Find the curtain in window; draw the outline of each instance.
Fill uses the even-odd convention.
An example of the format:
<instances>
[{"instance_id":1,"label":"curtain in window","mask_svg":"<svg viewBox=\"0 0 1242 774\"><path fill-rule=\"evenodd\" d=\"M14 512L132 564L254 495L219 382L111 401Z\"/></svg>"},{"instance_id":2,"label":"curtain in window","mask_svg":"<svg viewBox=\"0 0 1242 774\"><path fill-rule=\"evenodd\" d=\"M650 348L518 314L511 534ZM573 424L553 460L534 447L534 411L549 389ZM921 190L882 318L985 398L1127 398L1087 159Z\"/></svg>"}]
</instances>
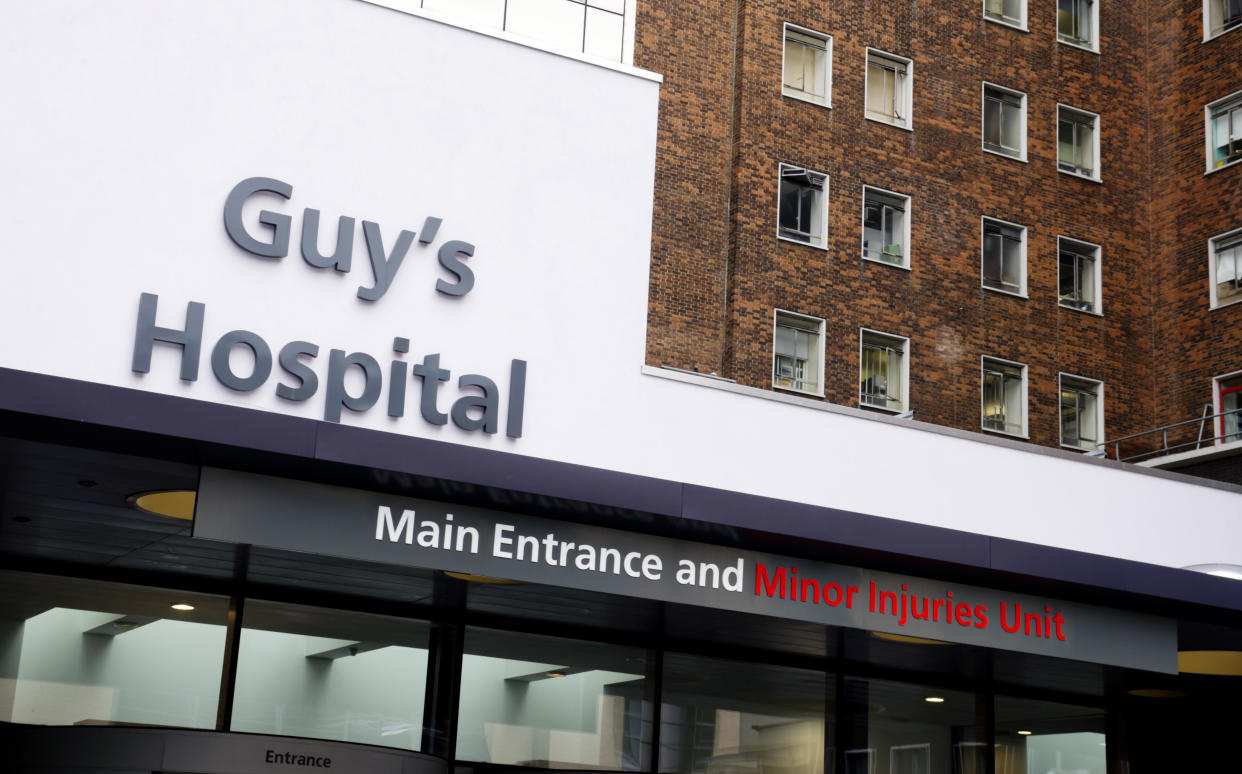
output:
<instances>
[{"instance_id":1,"label":"curtain in window","mask_svg":"<svg viewBox=\"0 0 1242 774\"><path fill-rule=\"evenodd\" d=\"M785 47L784 74L784 85L791 90L800 91L822 99L826 93L826 84L823 75L825 71L826 50L824 43L790 32L787 37Z\"/></svg>"},{"instance_id":2,"label":"curtain in window","mask_svg":"<svg viewBox=\"0 0 1242 774\"><path fill-rule=\"evenodd\" d=\"M900 119L905 117L904 90L905 68L898 63L874 57L868 63L867 110L878 115Z\"/></svg>"},{"instance_id":3,"label":"curtain in window","mask_svg":"<svg viewBox=\"0 0 1242 774\"><path fill-rule=\"evenodd\" d=\"M1234 299L1242 294L1242 237L1239 240L1231 243L1222 242L1217 244L1215 248L1217 296L1218 303Z\"/></svg>"}]
</instances>

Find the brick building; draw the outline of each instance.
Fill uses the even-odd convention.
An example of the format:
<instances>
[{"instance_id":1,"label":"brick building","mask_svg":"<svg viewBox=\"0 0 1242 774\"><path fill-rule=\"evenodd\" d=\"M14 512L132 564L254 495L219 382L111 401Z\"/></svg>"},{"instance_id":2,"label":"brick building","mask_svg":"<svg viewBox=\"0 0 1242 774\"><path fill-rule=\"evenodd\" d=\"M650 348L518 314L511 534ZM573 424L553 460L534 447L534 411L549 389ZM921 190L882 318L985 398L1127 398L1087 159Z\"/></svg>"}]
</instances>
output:
<instances>
[{"instance_id":1,"label":"brick building","mask_svg":"<svg viewBox=\"0 0 1242 774\"><path fill-rule=\"evenodd\" d=\"M719 375L746 385L892 413L915 410L919 421L1087 450L1109 440L1235 407L1227 376L1242 369L1236 241L1242 192L1237 142L1242 128L1242 45L1237 4L1219 0L1132 4L1025 0L934 8L914 2L640 3L634 63L663 73L647 362ZM1172 444L1204 434L1236 440L1236 420L1226 417L1177 429ZM778 213L777 198L802 196L812 222L800 230L792 210ZM1159 435L1123 443L1123 457L1155 448Z\"/></svg>"}]
</instances>

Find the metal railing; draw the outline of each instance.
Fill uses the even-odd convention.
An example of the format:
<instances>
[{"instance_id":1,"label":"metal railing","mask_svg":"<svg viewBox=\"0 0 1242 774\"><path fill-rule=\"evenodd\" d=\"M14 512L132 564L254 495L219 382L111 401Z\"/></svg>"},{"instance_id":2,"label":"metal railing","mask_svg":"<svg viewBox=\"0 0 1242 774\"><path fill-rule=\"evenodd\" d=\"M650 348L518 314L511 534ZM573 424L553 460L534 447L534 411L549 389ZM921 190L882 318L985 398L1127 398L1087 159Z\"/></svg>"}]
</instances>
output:
<instances>
[{"instance_id":1,"label":"metal railing","mask_svg":"<svg viewBox=\"0 0 1242 774\"><path fill-rule=\"evenodd\" d=\"M1113 458L1125 462L1132 462L1142 459L1163 456L1181 451L1201 448L1205 444L1214 444L1218 441L1242 440L1242 428L1228 433L1222 432L1216 434L1217 421L1223 417L1242 414L1242 408L1219 412L1212 412L1212 404L1205 404L1201 417L1170 424L1145 431L1107 440L1100 443L1099 448L1107 451L1111 448ZM1130 456L1121 456L1121 443L1149 437L1153 438L1159 434L1159 447L1146 449ZM1170 444L1169 433L1179 428L1188 427L1198 424L1198 434L1193 440L1183 441L1175 437L1174 443ZM1211 434L1206 434L1210 427Z\"/></svg>"}]
</instances>

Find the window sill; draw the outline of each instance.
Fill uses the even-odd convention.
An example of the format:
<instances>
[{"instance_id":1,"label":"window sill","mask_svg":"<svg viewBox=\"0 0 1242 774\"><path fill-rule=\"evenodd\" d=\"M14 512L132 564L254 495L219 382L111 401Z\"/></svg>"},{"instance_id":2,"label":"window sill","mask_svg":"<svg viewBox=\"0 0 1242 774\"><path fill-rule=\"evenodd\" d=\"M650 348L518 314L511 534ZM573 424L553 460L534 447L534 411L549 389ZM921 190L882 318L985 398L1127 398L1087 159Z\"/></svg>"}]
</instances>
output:
<instances>
[{"instance_id":1,"label":"window sill","mask_svg":"<svg viewBox=\"0 0 1242 774\"><path fill-rule=\"evenodd\" d=\"M906 121L899 123L895 122L895 121L870 115L865 115L866 120L890 126L907 131L913 132L913 128L909 124L912 122Z\"/></svg>"},{"instance_id":2,"label":"window sill","mask_svg":"<svg viewBox=\"0 0 1242 774\"><path fill-rule=\"evenodd\" d=\"M824 393L822 389L817 392L789 387L784 387L773 384L772 387L773 390L782 392L808 396L824 399Z\"/></svg>"},{"instance_id":3,"label":"window sill","mask_svg":"<svg viewBox=\"0 0 1242 774\"><path fill-rule=\"evenodd\" d=\"M1068 40L1058 37L1057 41L1059 44L1098 55L1100 54L1099 50L1098 43L1088 44L1081 43Z\"/></svg>"},{"instance_id":4,"label":"window sill","mask_svg":"<svg viewBox=\"0 0 1242 774\"><path fill-rule=\"evenodd\" d=\"M827 245L814 242L795 239L778 234L778 241L807 247L823 251L827 251Z\"/></svg>"},{"instance_id":5,"label":"window sill","mask_svg":"<svg viewBox=\"0 0 1242 774\"><path fill-rule=\"evenodd\" d=\"M1085 454L1103 447L1096 446L1095 448L1087 448L1077 445L1062 443L1058 444L1060 448L1078 452Z\"/></svg>"},{"instance_id":6,"label":"window sill","mask_svg":"<svg viewBox=\"0 0 1242 774\"><path fill-rule=\"evenodd\" d=\"M1075 172L1072 172L1058 168L1058 172L1063 175L1099 184L1102 184L1102 179L1097 176L1090 176Z\"/></svg>"},{"instance_id":7,"label":"window sill","mask_svg":"<svg viewBox=\"0 0 1242 774\"><path fill-rule=\"evenodd\" d=\"M1028 163L1028 160L1025 154L1012 154L1001 151L994 150L985 146L981 149L986 153L998 156L1023 163Z\"/></svg>"},{"instance_id":8,"label":"window sill","mask_svg":"<svg viewBox=\"0 0 1242 774\"><path fill-rule=\"evenodd\" d=\"M912 271L911 267L908 262L896 263L879 259L861 256L862 260L873 263L907 271Z\"/></svg>"},{"instance_id":9,"label":"window sill","mask_svg":"<svg viewBox=\"0 0 1242 774\"><path fill-rule=\"evenodd\" d=\"M1026 292L1018 292L1006 290L1000 288L996 288L985 285L981 285L981 288L987 291L1025 300L1029 300L1029 297Z\"/></svg>"},{"instance_id":10,"label":"window sill","mask_svg":"<svg viewBox=\"0 0 1242 774\"><path fill-rule=\"evenodd\" d=\"M987 22L996 24L1023 32L1030 32L1025 22L1017 22L1001 18L990 16L985 14L983 18Z\"/></svg>"},{"instance_id":11,"label":"window sill","mask_svg":"<svg viewBox=\"0 0 1242 774\"><path fill-rule=\"evenodd\" d=\"M1206 34L1202 42L1205 43L1217 39L1234 31L1238 30L1242 30L1242 23L1221 31L1214 34Z\"/></svg>"},{"instance_id":12,"label":"window sill","mask_svg":"<svg viewBox=\"0 0 1242 774\"><path fill-rule=\"evenodd\" d=\"M795 100L815 105L829 109L833 108L829 97L824 99L820 99L802 92L790 90L782 90L782 96Z\"/></svg>"},{"instance_id":13,"label":"window sill","mask_svg":"<svg viewBox=\"0 0 1242 774\"><path fill-rule=\"evenodd\" d=\"M1209 310L1214 310L1237 305L1242 303L1242 297L1220 303L1210 303Z\"/></svg>"},{"instance_id":14,"label":"window sill","mask_svg":"<svg viewBox=\"0 0 1242 774\"><path fill-rule=\"evenodd\" d=\"M997 435L1012 438L1016 438L1029 441L1030 439L1029 433L1025 430L1020 433L1015 433L987 428L985 427L981 427L982 431L985 433Z\"/></svg>"},{"instance_id":15,"label":"window sill","mask_svg":"<svg viewBox=\"0 0 1242 774\"><path fill-rule=\"evenodd\" d=\"M1103 317L1103 312L1095 309L1085 309L1058 302L1058 306L1059 308L1084 314L1097 317Z\"/></svg>"},{"instance_id":16,"label":"window sill","mask_svg":"<svg viewBox=\"0 0 1242 774\"><path fill-rule=\"evenodd\" d=\"M1205 176L1213 173L1242 163L1242 158L1239 158L1220 165L1211 167L1205 172Z\"/></svg>"},{"instance_id":17,"label":"window sill","mask_svg":"<svg viewBox=\"0 0 1242 774\"><path fill-rule=\"evenodd\" d=\"M858 403L858 407L863 410L870 410L884 413L894 415L900 414L909 411L908 407L904 407L895 409L866 403L860 400Z\"/></svg>"}]
</instances>

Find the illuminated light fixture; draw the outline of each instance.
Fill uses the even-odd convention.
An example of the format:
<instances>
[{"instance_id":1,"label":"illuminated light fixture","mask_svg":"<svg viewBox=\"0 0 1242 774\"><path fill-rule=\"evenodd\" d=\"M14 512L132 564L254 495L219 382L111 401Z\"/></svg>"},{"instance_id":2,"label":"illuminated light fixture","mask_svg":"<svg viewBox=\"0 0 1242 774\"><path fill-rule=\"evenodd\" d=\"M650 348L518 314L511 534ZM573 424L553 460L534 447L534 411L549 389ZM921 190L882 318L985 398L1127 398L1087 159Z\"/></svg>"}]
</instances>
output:
<instances>
[{"instance_id":1,"label":"illuminated light fixture","mask_svg":"<svg viewBox=\"0 0 1242 774\"><path fill-rule=\"evenodd\" d=\"M931 703L942 703L946 700L942 697L934 696L925 697L925 701Z\"/></svg>"},{"instance_id":2,"label":"illuminated light fixture","mask_svg":"<svg viewBox=\"0 0 1242 774\"><path fill-rule=\"evenodd\" d=\"M453 571L444 571L444 575L460 580L468 582L488 584L513 585L521 585L520 581L485 576Z\"/></svg>"},{"instance_id":3,"label":"illuminated light fixture","mask_svg":"<svg viewBox=\"0 0 1242 774\"><path fill-rule=\"evenodd\" d=\"M1133 689L1126 692L1136 697L1151 698L1182 698L1190 695L1188 692L1166 689Z\"/></svg>"},{"instance_id":4,"label":"illuminated light fixture","mask_svg":"<svg viewBox=\"0 0 1242 774\"><path fill-rule=\"evenodd\" d=\"M127 504L139 510L151 514L184 520L192 520L194 512L196 494L195 490L163 490L136 493L127 497Z\"/></svg>"},{"instance_id":5,"label":"illuminated light fixture","mask_svg":"<svg viewBox=\"0 0 1242 774\"><path fill-rule=\"evenodd\" d=\"M1032 732L1028 730L1019 730L1018 729L1017 734L1021 735L1026 736L1032 735Z\"/></svg>"},{"instance_id":6,"label":"illuminated light fixture","mask_svg":"<svg viewBox=\"0 0 1242 774\"><path fill-rule=\"evenodd\" d=\"M559 678L567 676L561 672L546 672L546 676L550 678Z\"/></svg>"},{"instance_id":7,"label":"illuminated light fixture","mask_svg":"<svg viewBox=\"0 0 1242 774\"><path fill-rule=\"evenodd\" d=\"M1242 580L1242 566L1229 564L1217 563L1211 563L1207 564L1199 564L1187 566L1182 569L1190 570L1200 572L1216 576L1237 580Z\"/></svg>"},{"instance_id":8,"label":"illuminated light fixture","mask_svg":"<svg viewBox=\"0 0 1242 774\"><path fill-rule=\"evenodd\" d=\"M1179 651L1178 656L1179 672L1185 673L1230 676L1242 676L1242 651L1210 650Z\"/></svg>"},{"instance_id":9,"label":"illuminated light fixture","mask_svg":"<svg viewBox=\"0 0 1242 774\"><path fill-rule=\"evenodd\" d=\"M180 611L192 611L196 608L194 606L186 603L178 603L171 605L172 609Z\"/></svg>"},{"instance_id":10,"label":"illuminated light fixture","mask_svg":"<svg viewBox=\"0 0 1242 774\"><path fill-rule=\"evenodd\" d=\"M879 639L888 641L912 644L941 645L950 644L943 641L912 636L908 635L883 632L871 632L871 636Z\"/></svg>"}]
</instances>

